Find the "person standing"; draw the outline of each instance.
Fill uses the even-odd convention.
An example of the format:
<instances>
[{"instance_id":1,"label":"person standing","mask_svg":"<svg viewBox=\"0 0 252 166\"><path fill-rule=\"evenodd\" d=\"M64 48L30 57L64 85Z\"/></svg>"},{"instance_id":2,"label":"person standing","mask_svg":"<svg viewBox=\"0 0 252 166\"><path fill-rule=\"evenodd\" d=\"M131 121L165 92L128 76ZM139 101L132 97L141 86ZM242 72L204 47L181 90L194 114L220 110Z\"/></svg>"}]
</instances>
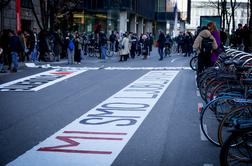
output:
<instances>
[{"instance_id":1,"label":"person standing","mask_svg":"<svg viewBox=\"0 0 252 166\"><path fill-rule=\"evenodd\" d=\"M249 48L251 40L250 42L250 32L249 27L246 23L243 27L243 35L242 35L244 47L244 52L249 52Z\"/></svg>"},{"instance_id":2,"label":"person standing","mask_svg":"<svg viewBox=\"0 0 252 166\"><path fill-rule=\"evenodd\" d=\"M82 63L81 62L81 45L80 40L81 40L78 32L75 33L74 44L74 61L78 64Z\"/></svg>"},{"instance_id":3,"label":"person standing","mask_svg":"<svg viewBox=\"0 0 252 166\"><path fill-rule=\"evenodd\" d=\"M183 56L187 57L186 56L190 57L190 56L193 51L192 44L193 46L193 37L191 33L192 32L186 32L184 42L185 47L184 45L185 49L185 55Z\"/></svg>"},{"instance_id":4,"label":"person standing","mask_svg":"<svg viewBox=\"0 0 252 166\"><path fill-rule=\"evenodd\" d=\"M147 57L149 53L149 40L147 36L147 35L144 34L142 37L143 41L142 53L144 61L146 58L147 60Z\"/></svg>"},{"instance_id":5,"label":"person standing","mask_svg":"<svg viewBox=\"0 0 252 166\"><path fill-rule=\"evenodd\" d=\"M242 41L243 31L242 27L243 28L241 23L238 24L238 29L236 29L235 33L236 47L240 50L241 50L243 42Z\"/></svg>"},{"instance_id":6,"label":"person standing","mask_svg":"<svg viewBox=\"0 0 252 166\"><path fill-rule=\"evenodd\" d=\"M220 36L220 32L217 30L215 22L209 22L207 25L209 30L214 38L215 38L216 44L217 42L218 48L214 50L213 51L211 57L211 65L214 65L217 60L220 53L224 51L224 50L221 40Z\"/></svg>"},{"instance_id":7,"label":"person standing","mask_svg":"<svg viewBox=\"0 0 252 166\"><path fill-rule=\"evenodd\" d=\"M165 39L166 41L165 36L162 30L159 30L159 36L157 41L158 45L158 51L160 58L159 59L160 61L163 60L163 52L164 54L163 50L164 52L165 41Z\"/></svg>"},{"instance_id":8,"label":"person standing","mask_svg":"<svg viewBox=\"0 0 252 166\"><path fill-rule=\"evenodd\" d=\"M14 32L15 31L10 31L9 34L10 38L9 43L9 49L12 61L13 67L11 70L13 72L17 72L18 66L18 57L19 59L18 55L21 49L21 45L20 41L18 37Z\"/></svg>"},{"instance_id":9,"label":"person standing","mask_svg":"<svg viewBox=\"0 0 252 166\"><path fill-rule=\"evenodd\" d=\"M72 65L70 64L74 64L74 58L75 48L73 40L73 36L69 33L68 33L66 38L67 48L68 63L68 64Z\"/></svg>"},{"instance_id":10,"label":"person standing","mask_svg":"<svg viewBox=\"0 0 252 166\"><path fill-rule=\"evenodd\" d=\"M127 32L123 35L122 46L121 52L120 55L120 60L118 61L127 61L130 51L129 48L129 40Z\"/></svg>"},{"instance_id":11,"label":"person standing","mask_svg":"<svg viewBox=\"0 0 252 166\"><path fill-rule=\"evenodd\" d=\"M37 52L38 48L38 38L37 29L35 28L33 28L33 33L32 31L33 34L32 39L32 43L33 49L31 54L31 58L33 62L37 61L38 50Z\"/></svg>"},{"instance_id":12,"label":"person standing","mask_svg":"<svg viewBox=\"0 0 252 166\"><path fill-rule=\"evenodd\" d=\"M102 30L99 34L99 44L101 52L101 59L105 60L106 56L107 48L107 40L108 40L106 35Z\"/></svg>"}]
</instances>

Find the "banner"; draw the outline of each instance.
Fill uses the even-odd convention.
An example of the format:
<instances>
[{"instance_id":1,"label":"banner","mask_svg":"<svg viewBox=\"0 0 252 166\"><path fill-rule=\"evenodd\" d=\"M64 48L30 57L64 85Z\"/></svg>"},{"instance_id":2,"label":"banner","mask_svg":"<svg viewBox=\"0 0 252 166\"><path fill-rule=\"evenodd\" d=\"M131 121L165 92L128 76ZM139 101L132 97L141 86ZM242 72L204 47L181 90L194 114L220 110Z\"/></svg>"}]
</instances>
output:
<instances>
[{"instance_id":1,"label":"banner","mask_svg":"<svg viewBox=\"0 0 252 166\"><path fill-rule=\"evenodd\" d=\"M16 30L17 32L21 31L21 19L20 12L21 10L20 9L21 7L20 0L16 0Z\"/></svg>"}]
</instances>

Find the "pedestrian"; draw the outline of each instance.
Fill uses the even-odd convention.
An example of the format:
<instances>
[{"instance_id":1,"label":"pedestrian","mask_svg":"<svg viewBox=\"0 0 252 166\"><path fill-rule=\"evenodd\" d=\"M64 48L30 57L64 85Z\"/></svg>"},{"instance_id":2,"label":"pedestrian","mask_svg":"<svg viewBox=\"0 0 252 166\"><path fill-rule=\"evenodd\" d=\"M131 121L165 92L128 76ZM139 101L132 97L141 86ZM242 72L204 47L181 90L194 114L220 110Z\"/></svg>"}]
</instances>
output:
<instances>
[{"instance_id":1,"label":"pedestrian","mask_svg":"<svg viewBox=\"0 0 252 166\"><path fill-rule=\"evenodd\" d=\"M99 34L99 45L101 53L101 59L105 60L106 58L107 46L107 42L108 40L106 34L105 35L104 31L101 31Z\"/></svg>"},{"instance_id":2,"label":"pedestrian","mask_svg":"<svg viewBox=\"0 0 252 166\"><path fill-rule=\"evenodd\" d=\"M22 48L20 51L19 55L19 59L21 62L25 62L25 56L26 58L25 53L25 37L23 32L22 31L18 31L17 33L21 44L21 48ZM11 60L10 61L11 63Z\"/></svg>"},{"instance_id":3,"label":"pedestrian","mask_svg":"<svg viewBox=\"0 0 252 166\"><path fill-rule=\"evenodd\" d=\"M149 53L149 40L146 34L145 33L142 37L143 41L142 52L143 58L144 60L148 58L147 57Z\"/></svg>"},{"instance_id":4,"label":"pedestrian","mask_svg":"<svg viewBox=\"0 0 252 166\"><path fill-rule=\"evenodd\" d=\"M75 35L73 40L74 44L74 60L77 64L81 64L81 42L80 44L81 40L78 32L75 32Z\"/></svg>"},{"instance_id":5,"label":"pedestrian","mask_svg":"<svg viewBox=\"0 0 252 166\"><path fill-rule=\"evenodd\" d=\"M164 32L161 30L159 30L159 36L157 41L158 51L160 58L159 59L160 61L163 60L163 55L164 51L165 41L166 40L165 37Z\"/></svg>"},{"instance_id":6,"label":"pedestrian","mask_svg":"<svg viewBox=\"0 0 252 166\"><path fill-rule=\"evenodd\" d=\"M110 51L113 51L114 53L115 49L116 37L116 36L114 32L115 31L112 31L110 37L109 35L110 47Z\"/></svg>"},{"instance_id":7,"label":"pedestrian","mask_svg":"<svg viewBox=\"0 0 252 166\"><path fill-rule=\"evenodd\" d=\"M130 51L129 48L130 48L128 35L127 32L124 34L123 33L122 45L121 43L122 47L120 53L120 60L118 61L127 61L127 60L129 56Z\"/></svg>"},{"instance_id":8,"label":"pedestrian","mask_svg":"<svg viewBox=\"0 0 252 166\"><path fill-rule=\"evenodd\" d=\"M18 55L21 49L21 44L19 39L17 35L16 35L14 31L10 31L9 34L10 38L9 43L9 48L10 54L12 61L13 66L11 70L11 72L17 72L18 66L18 60L19 56Z\"/></svg>"},{"instance_id":9,"label":"pedestrian","mask_svg":"<svg viewBox=\"0 0 252 166\"><path fill-rule=\"evenodd\" d=\"M243 31L242 36L244 47L244 52L249 52L249 48L251 40L250 39L250 32L249 27L246 23L243 27Z\"/></svg>"},{"instance_id":10,"label":"pedestrian","mask_svg":"<svg viewBox=\"0 0 252 166\"><path fill-rule=\"evenodd\" d=\"M242 27L243 29L241 22L240 24L239 22L238 27L235 32L235 37L236 43L235 47L236 46L238 50L242 50L243 45L242 47L243 42L242 41L243 31Z\"/></svg>"},{"instance_id":11,"label":"pedestrian","mask_svg":"<svg viewBox=\"0 0 252 166\"><path fill-rule=\"evenodd\" d=\"M9 39L10 39L9 35L9 31L11 30L7 29L6 29L2 31L0 35L0 43L2 44L0 44L3 50L1 58L2 62L2 70L0 70L6 72L5 68L4 70L4 65L7 64L9 65L9 71L11 68L11 59L9 50L8 45L9 47Z\"/></svg>"},{"instance_id":12,"label":"pedestrian","mask_svg":"<svg viewBox=\"0 0 252 166\"><path fill-rule=\"evenodd\" d=\"M215 39L211 33L208 29L207 27L202 27L202 30L198 35L194 42L193 47L193 48L197 50L198 54L198 69L197 74L201 73L202 72L207 68L211 66L211 58L212 52L215 48L216 50L218 46L215 40Z\"/></svg>"},{"instance_id":13,"label":"pedestrian","mask_svg":"<svg viewBox=\"0 0 252 166\"><path fill-rule=\"evenodd\" d=\"M4 66L4 60L3 49L1 39L0 42L0 73L5 73Z\"/></svg>"},{"instance_id":14,"label":"pedestrian","mask_svg":"<svg viewBox=\"0 0 252 166\"><path fill-rule=\"evenodd\" d=\"M221 53L224 52L224 48L222 44L220 36L220 32L217 30L215 22L209 22L207 25L208 28L212 35L215 39L216 42L218 46L218 48L213 50L211 57L211 65L214 65L218 58Z\"/></svg>"},{"instance_id":15,"label":"pedestrian","mask_svg":"<svg viewBox=\"0 0 252 166\"><path fill-rule=\"evenodd\" d=\"M152 53L152 48L154 41L152 33L149 33L148 37L149 35L149 56L151 51Z\"/></svg>"},{"instance_id":16,"label":"pedestrian","mask_svg":"<svg viewBox=\"0 0 252 166\"><path fill-rule=\"evenodd\" d=\"M47 31L45 30L41 30L38 36L39 36L39 54L40 52L38 60L41 61L46 61L46 52L49 50L48 45L48 40Z\"/></svg>"},{"instance_id":17,"label":"pedestrian","mask_svg":"<svg viewBox=\"0 0 252 166\"><path fill-rule=\"evenodd\" d=\"M183 32L180 32L178 36L177 37L177 53L180 53L180 50L183 54L184 52L184 37L185 37Z\"/></svg>"},{"instance_id":18,"label":"pedestrian","mask_svg":"<svg viewBox=\"0 0 252 166\"><path fill-rule=\"evenodd\" d=\"M33 49L32 48L31 58L33 62L37 61L38 53L38 37L37 28L33 28L32 35L32 39L31 37L32 41L32 45Z\"/></svg>"},{"instance_id":19,"label":"pedestrian","mask_svg":"<svg viewBox=\"0 0 252 166\"><path fill-rule=\"evenodd\" d=\"M74 40L73 35L68 32L66 39L67 46L67 50L68 64L74 64L74 58L75 48L73 40Z\"/></svg>"},{"instance_id":20,"label":"pedestrian","mask_svg":"<svg viewBox=\"0 0 252 166\"><path fill-rule=\"evenodd\" d=\"M131 36L131 42L130 55L132 59L134 59L136 54L137 46L137 34L133 33Z\"/></svg>"},{"instance_id":21,"label":"pedestrian","mask_svg":"<svg viewBox=\"0 0 252 166\"><path fill-rule=\"evenodd\" d=\"M184 40L185 54L184 56L186 57L186 56L190 57L190 56L193 51L192 44L193 46L193 37L191 33L192 32L186 32L186 34Z\"/></svg>"}]
</instances>

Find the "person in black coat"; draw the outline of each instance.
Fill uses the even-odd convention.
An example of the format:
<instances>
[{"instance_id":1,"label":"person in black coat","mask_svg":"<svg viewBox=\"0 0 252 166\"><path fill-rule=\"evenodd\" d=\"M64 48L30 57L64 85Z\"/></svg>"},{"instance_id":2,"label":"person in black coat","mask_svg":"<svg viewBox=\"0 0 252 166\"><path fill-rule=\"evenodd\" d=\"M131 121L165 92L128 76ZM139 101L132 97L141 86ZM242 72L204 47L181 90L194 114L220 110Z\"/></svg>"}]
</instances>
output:
<instances>
[{"instance_id":1,"label":"person in black coat","mask_svg":"<svg viewBox=\"0 0 252 166\"><path fill-rule=\"evenodd\" d=\"M163 53L165 52L163 52L165 44L165 39L166 41L164 33L162 30L159 30L159 37L157 41L158 48L158 52L160 57L159 60L163 60Z\"/></svg>"}]
</instances>

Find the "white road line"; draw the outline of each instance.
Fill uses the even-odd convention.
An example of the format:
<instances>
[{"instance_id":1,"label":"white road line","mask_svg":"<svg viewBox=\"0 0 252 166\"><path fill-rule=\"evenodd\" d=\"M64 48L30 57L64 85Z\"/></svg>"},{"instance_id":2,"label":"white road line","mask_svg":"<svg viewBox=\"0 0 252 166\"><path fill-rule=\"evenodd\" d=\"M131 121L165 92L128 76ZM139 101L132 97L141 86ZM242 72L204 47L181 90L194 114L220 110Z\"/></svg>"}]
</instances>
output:
<instances>
[{"instance_id":1,"label":"white road line","mask_svg":"<svg viewBox=\"0 0 252 166\"><path fill-rule=\"evenodd\" d=\"M208 140L205 136L201 129L201 125L200 127L200 137L201 141L207 141ZM203 126L205 131L207 132L207 126L204 124Z\"/></svg>"},{"instance_id":2,"label":"white road line","mask_svg":"<svg viewBox=\"0 0 252 166\"><path fill-rule=\"evenodd\" d=\"M22 155L15 160L9 163L8 166L34 166L35 163L38 166L56 166L54 165L67 166L71 165L78 166L107 166L111 165L147 116L173 80L179 72L174 70L170 71L167 70L163 71L151 71L141 77L92 109L68 125Z\"/></svg>"},{"instance_id":3,"label":"white road line","mask_svg":"<svg viewBox=\"0 0 252 166\"><path fill-rule=\"evenodd\" d=\"M207 164L203 164L203 166L213 166L213 164L205 163Z\"/></svg>"},{"instance_id":4,"label":"white road line","mask_svg":"<svg viewBox=\"0 0 252 166\"><path fill-rule=\"evenodd\" d=\"M189 67L107 67L103 69L107 70L191 70L191 68Z\"/></svg>"},{"instance_id":5,"label":"white road line","mask_svg":"<svg viewBox=\"0 0 252 166\"><path fill-rule=\"evenodd\" d=\"M199 90L196 90L196 94L199 98L200 97L200 93Z\"/></svg>"},{"instance_id":6,"label":"white road line","mask_svg":"<svg viewBox=\"0 0 252 166\"><path fill-rule=\"evenodd\" d=\"M201 113L203 108L203 103L198 103L198 112Z\"/></svg>"},{"instance_id":7,"label":"white road line","mask_svg":"<svg viewBox=\"0 0 252 166\"><path fill-rule=\"evenodd\" d=\"M57 83L63 80L67 79L84 72L88 70L78 69L72 69L68 68L70 69L55 69L47 71L33 75L19 79L9 82L5 83L0 85L0 91L37 91ZM28 86L31 85L29 82L32 78L34 80L42 78L41 79L43 82L43 77L50 77L50 80L45 83L38 84L32 88L28 89L22 89L22 85L18 85L21 87L14 90L10 90L12 85L13 85L24 82L28 82ZM60 76L60 78L57 78L57 76ZM63 71L63 75L62 73ZM46 80L45 78L44 80Z\"/></svg>"}]
</instances>

